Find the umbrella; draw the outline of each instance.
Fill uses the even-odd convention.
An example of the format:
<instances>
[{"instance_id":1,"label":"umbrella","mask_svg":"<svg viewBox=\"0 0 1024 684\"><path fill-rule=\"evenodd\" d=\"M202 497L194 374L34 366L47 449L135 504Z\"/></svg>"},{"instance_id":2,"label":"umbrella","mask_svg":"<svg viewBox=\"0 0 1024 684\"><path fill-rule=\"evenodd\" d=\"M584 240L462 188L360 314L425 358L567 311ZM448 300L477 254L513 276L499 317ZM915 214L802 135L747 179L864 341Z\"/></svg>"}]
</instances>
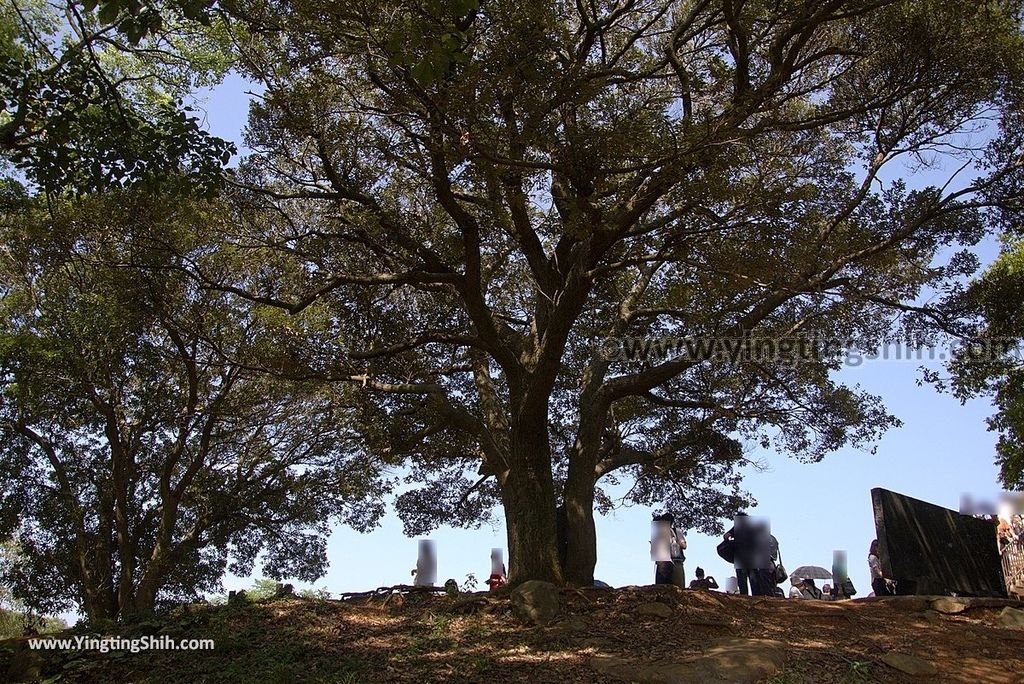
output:
<instances>
[{"instance_id":1,"label":"umbrella","mask_svg":"<svg viewBox=\"0 0 1024 684\"><path fill-rule=\"evenodd\" d=\"M819 566L800 566L790 574L790 579L833 579L832 573L825 569Z\"/></svg>"}]
</instances>

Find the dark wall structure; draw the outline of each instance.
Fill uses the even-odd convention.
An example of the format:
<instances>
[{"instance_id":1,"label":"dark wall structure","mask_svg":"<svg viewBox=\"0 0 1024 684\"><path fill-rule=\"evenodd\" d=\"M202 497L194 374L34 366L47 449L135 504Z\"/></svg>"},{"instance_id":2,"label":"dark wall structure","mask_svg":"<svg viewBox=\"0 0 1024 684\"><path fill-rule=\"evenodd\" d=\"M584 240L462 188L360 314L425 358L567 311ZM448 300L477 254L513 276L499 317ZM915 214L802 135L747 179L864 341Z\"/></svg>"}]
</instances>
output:
<instances>
[{"instance_id":1,"label":"dark wall structure","mask_svg":"<svg viewBox=\"0 0 1024 684\"><path fill-rule=\"evenodd\" d=\"M1005 597L1006 593L994 523L880 488L871 491L882 570L886 577L897 580L897 592L901 594L919 594Z\"/></svg>"}]
</instances>

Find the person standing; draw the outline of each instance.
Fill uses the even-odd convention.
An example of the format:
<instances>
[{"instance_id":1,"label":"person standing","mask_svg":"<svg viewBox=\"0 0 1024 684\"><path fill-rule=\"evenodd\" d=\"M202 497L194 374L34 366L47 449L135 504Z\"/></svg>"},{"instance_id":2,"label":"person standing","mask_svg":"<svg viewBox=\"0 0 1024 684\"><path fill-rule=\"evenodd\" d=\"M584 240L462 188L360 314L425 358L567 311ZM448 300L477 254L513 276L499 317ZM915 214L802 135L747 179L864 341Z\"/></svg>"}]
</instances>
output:
<instances>
[{"instance_id":1,"label":"person standing","mask_svg":"<svg viewBox=\"0 0 1024 684\"><path fill-rule=\"evenodd\" d=\"M672 535L673 543L671 547L672 554L673 570L672 583L681 588L685 588L686 584L684 567L685 557L685 550L687 547L687 541L682 531L674 525L674 520L672 526Z\"/></svg>"},{"instance_id":2,"label":"person standing","mask_svg":"<svg viewBox=\"0 0 1024 684\"><path fill-rule=\"evenodd\" d=\"M655 584L673 584L682 588L685 584L684 565L685 555L684 551L687 545L685 537L675 526L672 513L654 514L652 522L651 545L651 557L655 562Z\"/></svg>"},{"instance_id":3,"label":"person standing","mask_svg":"<svg viewBox=\"0 0 1024 684\"><path fill-rule=\"evenodd\" d=\"M895 593L890 589L889 584L883 575L878 550L878 540L876 539L870 543L868 558L868 562L871 578L871 585L875 596L891 596Z\"/></svg>"},{"instance_id":4,"label":"person standing","mask_svg":"<svg viewBox=\"0 0 1024 684\"><path fill-rule=\"evenodd\" d=\"M773 596L775 587L773 566L771 556L771 534L766 520L750 520L749 551L749 571L751 595L756 596Z\"/></svg>"},{"instance_id":5,"label":"person standing","mask_svg":"<svg viewBox=\"0 0 1024 684\"><path fill-rule=\"evenodd\" d=\"M769 523L765 520L755 525L756 534L755 541L755 559L757 567L757 582L761 593L754 595L769 596L775 596L779 595L776 591L777 584L775 576L776 562L779 556L777 539L771 534Z\"/></svg>"},{"instance_id":6,"label":"person standing","mask_svg":"<svg viewBox=\"0 0 1024 684\"><path fill-rule=\"evenodd\" d=\"M412 571L415 586L420 586L433 587L436 582L437 565L436 556L436 548L432 540L420 540L418 546L418 556L416 569Z\"/></svg>"},{"instance_id":7,"label":"person standing","mask_svg":"<svg viewBox=\"0 0 1024 684\"><path fill-rule=\"evenodd\" d=\"M727 542L731 542L734 555L733 563L738 593L745 596L750 594L749 578L750 568L750 556L749 552L750 540L749 520L745 512L739 510L734 518L734 526L723 535L723 539Z\"/></svg>"},{"instance_id":8,"label":"person standing","mask_svg":"<svg viewBox=\"0 0 1024 684\"><path fill-rule=\"evenodd\" d=\"M745 512L740 511L736 515L733 526L723 537L725 541L732 541L735 550L734 565L739 592L743 595L770 596L774 594L774 583L770 578L771 572L770 549L770 534L765 523L752 521Z\"/></svg>"},{"instance_id":9,"label":"person standing","mask_svg":"<svg viewBox=\"0 0 1024 684\"><path fill-rule=\"evenodd\" d=\"M489 577L486 583L489 587L489 591L494 592L507 584L507 574L503 559L503 554L501 548L492 548L491 557L491 569Z\"/></svg>"}]
</instances>

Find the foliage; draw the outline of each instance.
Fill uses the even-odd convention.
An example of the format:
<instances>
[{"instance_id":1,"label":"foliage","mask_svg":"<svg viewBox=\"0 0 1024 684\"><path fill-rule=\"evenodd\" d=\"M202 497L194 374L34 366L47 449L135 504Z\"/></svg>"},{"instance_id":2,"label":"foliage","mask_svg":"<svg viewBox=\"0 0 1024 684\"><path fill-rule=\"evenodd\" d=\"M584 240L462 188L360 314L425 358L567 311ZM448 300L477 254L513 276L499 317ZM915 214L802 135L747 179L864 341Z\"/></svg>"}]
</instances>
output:
<instances>
[{"instance_id":1,"label":"foliage","mask_svg":"<svg viewBox=\"0 0 1024 684\"><path fill-rule=\"evenodd\" d=\"M80 5L86 13L95 11L99 21L105 24L113 24L134 44L138 44L142 38L161 29L165 20L162 13L169 7L179 11L186 18L209 24L211 20L211 9L216 0L177 0L163 5L147 0L85 0L75 5Z\"/></svg>"},{"instance_id":2,"label":"foliage","mask_svg":"<svg viewBox=\"0 0 1024 684\"><path fill-rule=\"evenodd\" d=\"M9 541L0 542L0 578L6 576L10 568L14 565L17 556L15 543ZM0 580L0 610L11 610L17 606L16 600L9 586Z\"/></svg>"},{"instance_id":3,"label":"foliage","mask_svg":"<svg viewBox=\"0 0 1024 684\"><path fill-rule=\"evenodd\" d=\"M509 531L511 576L590 583L596 556L593 514L621 504L664 504L687 527L710 531L747 500L737 471L755 445L814 461L847 445L869 447L895 420L876 398L836 380L847 340L864 347L932 330L940 314L915 302L927 289L948 292L978 263L964 249L1009 219L1021 167L1008 122L1019 104L1022 61L1021 3L964 3L945 0L794 2L354 2L328 8L306 0L253 0L226 9L249 39L238 48L238 67L266 93L252 108L246 142L254 151L235 179L249 190L233 197L238 218L228 238L235 268L192 272L206 283L291 315L315 311L307 322L278 325L286 341L274 372L351 383L357 390L362 437L373 454L411 464L410 487L397 501L408 534L440 524L475 525L501 502ZM776 339L799 334L831 343L819 353L797 359L726 359L706 351L637 359L599 354L594 341L667 336ZM908 159L976 166L978 177L914 189L888 178L887 169Z\"/></svg>"},{"instance_id":4,"label":"foliage","mask_svg":"<svg viewBox=\"0 0 1024 684\"><path fill-rule=\"evenodd\" d=\"M272 598L277 594L277 581L272 579L264 578L259 578L254 581L253 586L246 590L247 597L252 600L262 600Z\"/></svg>"},{"instance_id":5,"label":"foliage","mask_svg":"<svg viewBox=\"0 0 1024 684\"><path fill-rule=\"evenodd\" d=\"M225 356L253 359L262 354L261 323L247 309L181 275L180 260L211 251L203 230L220 216L218 204L125 190L73 201L43 203L11 185L5 186L0 224L5 248L0 264L0 436L0 536L17 538L23 559L6 573L20 599L34 609L55 611L77 603L92 620L151 610L157 602L190 599L217 588L225 570L247 575L259 557L268 577L312 580L324 574L326 539L334 522L344 522L362 530L373 526L383 511L380 497L386 485L377 462L359 449L345 423L350 404L343 389L273 379Z\"/></svg>"},{"instance_id":6,"label":"foliage","mask_svg":"<svg viewBox=\"0 0 1024 684\"><path fill-rule=\"evenodd\" d=\"M28 612L18 612L7 609L0 608L0 639L24 636L27 633L50 634L67 629L67 625L61 618L41 616Z\"/></svg>"},{"instance_id":7,"label":"foliage","mask_svg":"<svg viewBox=\"0 0 1024 684\"><path fill-rule=\"evenodd\" d=\"M974 326L964 333L964 344L949 365L951 379L941 379L936 372L927 377L941 389L949 389L963 401L978 396L991 396L997 412L988 420L989 428L999 434L996 449L1001 481L1007 489L1024 490L1024 357L1021 352L1024 341L1024 308L1020 305L1024 298L1024 241L1008 236L1000 255L982 276L974 281L965 293L947 303L973 316Z\"/></svg>"},{"instance_id":8,"label":"foliage","mask_svg":"<svg viewBox=\"0 0 1024 684\"><path fill-rule=\"evenodd\" d=\"M189 189L208 194L220 184L222 167L234 152L234 146L202 130L196 117L180 98L196 86L218 83L230 63L223 58L227 48L223 26L197 27L185 21L197 12L186 8L202 3L188 2L159 9L150 2L104 2L96 14L84 10L97 4L68 2L63 7L40 0L0 2L0 32L4 36L0 60L0 152L37 185L50 193L70 188L78 193L138 183L158 186L163 178L183 172L192 181Z\"/></svg>"},{"instance_id":9,"label":"foliage","mask_svg":"<svg viewBox=\"0 0 1024 684\"><path fill-rule=\"evenodd\" d=\"M19 600L15 598L10 588L3 579L15 565L18 559L17 546L12 542L0 542L0 639L23 636L30 629L42 634L51 633L66 629L67 625L60 618L40 616L27 611L25 607Z\"/></svg>"},{"instance_id":10,"label":"foliage","mask_svg":"<svg viewBox=\"0 0 1024 684\"><path fill-rule=\"evenodd\" d=\"M299 596L304 599L316 601L326 601L331 599L331 593L325 588L313 588L309 589L304 589L299 592Z\"/></svg>"},{"instance_id":11,"label":"foliage","mask_svg":"<svg viewBox=\"0 0 1024 684\"><path fill-rule=\"evenodd\" d=\"M864 661L854 661L850 664L850 668L844 680L850 684L862 684L875 681L870 670L870 662Z\"/></svg>"}]
</instances>

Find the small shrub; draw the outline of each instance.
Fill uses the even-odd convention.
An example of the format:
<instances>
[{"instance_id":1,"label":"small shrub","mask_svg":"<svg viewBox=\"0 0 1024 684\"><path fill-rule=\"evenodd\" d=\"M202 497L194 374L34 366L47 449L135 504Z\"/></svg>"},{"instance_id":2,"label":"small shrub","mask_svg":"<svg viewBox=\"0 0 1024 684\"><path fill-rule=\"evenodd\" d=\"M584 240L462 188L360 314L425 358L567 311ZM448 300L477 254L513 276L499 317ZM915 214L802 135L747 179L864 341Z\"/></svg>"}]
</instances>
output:
<instances>
[{"instance_id":1,"label":"small shrub","mask_svg":"<svg viewBox=\"0 0 1024 684\"><path fill-rule=\"evenodd\" d=\"M850 684L866 684L875 680L870 671L870 663L863 661L857 661L852 663L849 670L846 675L846 681Z\"/></svg>"}]
</instances>

